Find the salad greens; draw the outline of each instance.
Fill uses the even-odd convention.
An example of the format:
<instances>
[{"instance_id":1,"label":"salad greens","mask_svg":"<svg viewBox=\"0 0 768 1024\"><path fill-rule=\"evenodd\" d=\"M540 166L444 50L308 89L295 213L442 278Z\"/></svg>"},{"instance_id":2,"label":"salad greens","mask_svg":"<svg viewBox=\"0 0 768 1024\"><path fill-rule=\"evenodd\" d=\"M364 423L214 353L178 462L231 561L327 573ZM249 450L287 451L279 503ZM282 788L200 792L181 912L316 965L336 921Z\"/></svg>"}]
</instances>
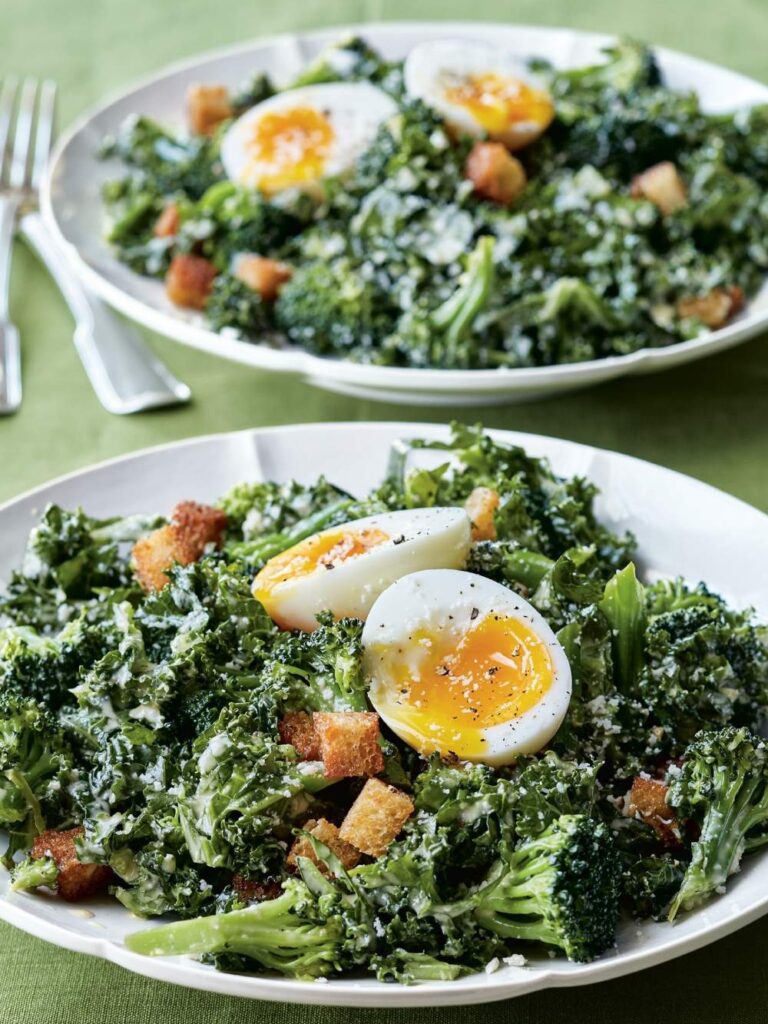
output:
<instances>
[{"instance_id":1,"label":"salad greens","mask_svg":"<svg viewBox=\"0 0 768 1024\"><path fill-rule=\"evenodd\" d=\"M340 81L373 83L396 101L399 114L383 126L348 176L324 181L318 195L291 190L268 196L226 181L218 152L231 117L206 136L167 131L146 116L133 116L103 146L102 155L122 161L126 172L103 189L110 222L108 237L119 258L140 274L163 277L174 256L192 254L209 262L217 276L212 290L190 303L203 310L211 327L247 340L298 345L319 355L394 366L458 368L525 367L584 361L670 344L722 325L760 285L768 267L768 106L717 116L703 112L696 95L667 87L651 49L626 39L607 49L603 64L563 72L535 60L532 67L546 80L555 106L555 119L543 136L518 153L528 184L511 205L499 205L475 191L465 166L473 140L449 130L434 110L405 93L402 62L388 63L360 39L342 40L288 87ZM293 276L274 301L236 275L236 256L254 253L286 264ZM638 176L660 165L673 174L683 197L670 209L636 184ZM233 117L273 94L276 87L258 75L230 104ZM173 230L157 232L158 219L170 205L175 213Z\"/></svg>"},{"instance_id":2,"label":"salad greens","mask_svg":"<svg viewBox=\"0 0 768 1024\"><path fill-rule=\"evenodd\" d=\"M384 481L367 496L353 497L321 477L315 484L242 483L219 500L228 520L218 550L211 544L198 560L169 567L167 585L146 594L133 578L130 542L163 527L164 518L99 521L80 511L47 508L0 603L0 826L9 837L5 855L16 889L74 891L67 872L100 870L114 896L138 916L177 915L181 920L129 938L131 949L152 954L196 953L223 970L265 969L309 979L352 970L402 982L444 979L547 949L586 961L612 947L620 914L659 917L683 913L724 887L744 856L768 840L768 756L758 733L768 690L768 635L749 612L735 611L706 588L675 580L644 584L633 562L634 538L614 534L595 517L593 484L554 475L547 463L470 426L455 425L449 442L413 439L395 444ZM313 829L318 818L337 823L356 799L363 779L325 777L323 764L282 731L288 715L369 711L359 621L323 615L316 632L279 630L250 591L253 574L269 559L322 528L386 510L463 504L478 486L496 492L495 536L474 542L468 567L526 596L554 628L572 667L573 695L565 721L546 750L499 769L434 755L426 760L382 727L383 780L410 798L413 813L383 854L347 861ZM302 853L286 857L298 836Z\"/></svg>"}]
</instances>

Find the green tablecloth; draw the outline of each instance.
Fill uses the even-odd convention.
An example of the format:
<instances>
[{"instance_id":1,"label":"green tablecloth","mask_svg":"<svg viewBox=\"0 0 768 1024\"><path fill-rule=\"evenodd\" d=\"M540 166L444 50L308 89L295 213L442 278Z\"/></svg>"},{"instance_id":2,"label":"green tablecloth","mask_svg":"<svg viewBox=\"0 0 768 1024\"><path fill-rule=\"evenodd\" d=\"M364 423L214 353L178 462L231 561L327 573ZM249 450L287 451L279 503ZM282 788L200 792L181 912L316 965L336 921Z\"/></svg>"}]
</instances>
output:
<instances>
[{"instance_id":1,"label":"green tablecloth","mask_svg":"<svg viewBox=\"0 0 768 1024\"><path fill-rule=\"evenodd\" d=\"M755 76L766 76L767 0L649 0L633 5L604 0L573 4L565 0L474 0L469 8L454 0L423 0L417 5L400 0L304 0L270 5L261 0L131 0L31 0L0 0L0 69L56 78L61 88L63 122L113 88L180 57L261 34L354 21L462 16L626 32L718 61ZM338 397L311 389L297 381L231 365L152 338L171 368L191 385L195 401L188 408L121 419L104 413L89 389L71 344L71 321L54 287L30 254L19 245L14 266L12 307L23 338L25 399L20 415L0 422L0 500L61 473L139 447L208 432L293 421L449 418L450 411L407 409ZM497 426L553 434L630 453L690 473L768 510L767 337L725 354L660 376L630 379L579 394L506 409L464 410L462 416ZM189 991L141 979L118 968L54 948L2 925L0 929L0 1019L6 1024L85 1024L253 1022L426 1021L465 1022L478 1015L472 1008L443 1011L338 1011L248 1002ZM699 952L633 977L591 988L547 992L480 1010L487 1021L647 1022L652 1020L728 1024L764 1020L768 1005L767 920Z\"/></svg>"}]
</instances>

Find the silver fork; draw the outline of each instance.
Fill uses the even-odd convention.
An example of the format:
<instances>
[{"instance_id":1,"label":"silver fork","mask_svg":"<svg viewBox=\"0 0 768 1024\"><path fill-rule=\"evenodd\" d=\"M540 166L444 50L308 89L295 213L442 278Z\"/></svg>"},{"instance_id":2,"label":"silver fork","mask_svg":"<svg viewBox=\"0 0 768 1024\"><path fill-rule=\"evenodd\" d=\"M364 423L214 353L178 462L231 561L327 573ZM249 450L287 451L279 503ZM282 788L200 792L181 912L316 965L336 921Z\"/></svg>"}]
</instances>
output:
<instances>
[{"instance_id":1,"label":"silver fork","mask_svg":"<svg viewBox=\"0 0 768 1024\"><path fill-rule=\"evenodd\" d=\"M112 413L125 414L189 401L190 392L147 347L136 330L110 312L104 304L84 286L38 213L38 191L46 170L54 128L56 97L56 83L26 78L21 85L16 78L7 77L0 92L0 414L16 412L22 399L19 333L9 317L8 295L12 242L15 227L43 261L62 292L75 320L74 344L99 401Z\"/></svg>"}]
</instances>

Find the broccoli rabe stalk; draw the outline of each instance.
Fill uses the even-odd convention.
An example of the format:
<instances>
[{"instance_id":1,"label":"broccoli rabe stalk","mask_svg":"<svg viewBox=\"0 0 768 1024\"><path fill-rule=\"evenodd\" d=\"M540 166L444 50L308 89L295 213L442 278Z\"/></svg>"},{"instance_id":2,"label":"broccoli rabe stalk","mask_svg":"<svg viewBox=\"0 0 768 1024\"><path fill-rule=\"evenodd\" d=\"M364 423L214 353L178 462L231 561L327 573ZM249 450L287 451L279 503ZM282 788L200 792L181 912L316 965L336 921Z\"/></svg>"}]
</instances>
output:
<instances>
[{"instance_id":1,"label":"broccoli rabe stalk","mask_svg":"<svg viewBox=\"0 0 768 1024\"><path fill-rule=\"evenodd\" d=\"M562 949L572 961L588 961L598 956L613 944L618 917L621 867L612 836L607 827L581 815L563 815L537 837L526 841L505 858L498 861L490 873L490 882L475 895L474 917L486 929L504 938L540 942Z\"/></svg>"},{"instance_id":2,"label":"broccoli rabe stalk","mask_svg":"<svg viewBox=\"0 0 768 1024\"><path fill-rule=\"evenodd\" d=\"M686 750L681 770L670 773L667 801L683 817L691 819L700 826L700 835L692 845L691 861L669 911L669 920L674 919L680 910L689 910L723 887L728 877L737 870L743 853L768 842L768 753L764 742L743 728L726 727L721 731L700 732Z\"/></svg>"},{"instance_id":3,"label":"broccoli rabe stalk","mask_svg":"<svg viewBox=\"0 0 768 1024\"><path fill-rule=\"evenodd\" d=\"M53 858L47 856L39 859L27 858L16 866L12 874L11 891L30 891L40 887L55 888L58 880L58 868Z\"/></svg>"},{"instance_id":4,"label":"broccoli rabe stalk","mask_svg":"<svg viewBox=\"0 0 768 1024\"><path fill-rule=\"evenodd\" d=\"M281 896L244 909L167 925L127 936L126 947L133 952L154 956L228 953L247 957L270 969L292 977L309 979L323 976L362 963L369 957L374 938L360 900L354 894L328 882L310 862L301 857L302 879L291 879L286 882Z\"/></svg>"},{"instance_id":5,"label":"broccoli rabe stalk","mask_svg":"<svg viewBox=\"0 0 768 1024\"><path fill-rule=\"evenodd\" d=\"M474 321L487 304L493 284L494 274L493 254L494 240L492 236L484 236L479 241L476 247L469 257L465 275L454 294L431 314L431 325L443 334L451 350L460 344L470 332Z\"/></svg>"},{"instance_id":6,"label":"broccoli rabe stalk","mask_svg":"<svg viewBox=\"0 0 768 1024\"><path fill-rule=\"evenodd\" d=\"M599 606L609 623L613 632L613 658L617 687L625 693L631 690L643 665L643 644L646 621L645 592L643 585L638 581L634 564L630 563L609 581Z\"/></svg>"}]
</instances>

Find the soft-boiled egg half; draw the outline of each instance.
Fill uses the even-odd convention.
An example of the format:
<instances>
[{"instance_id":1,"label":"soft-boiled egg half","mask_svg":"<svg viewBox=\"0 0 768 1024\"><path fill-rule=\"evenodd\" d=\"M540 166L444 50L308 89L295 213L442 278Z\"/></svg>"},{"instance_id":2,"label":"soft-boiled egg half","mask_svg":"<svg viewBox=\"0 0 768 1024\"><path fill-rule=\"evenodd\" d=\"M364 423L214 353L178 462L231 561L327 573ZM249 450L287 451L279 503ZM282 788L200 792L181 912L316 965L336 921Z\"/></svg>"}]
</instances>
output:
<instances>
[{"instance_id":1,"label":"soft-boiled egg half","mask_svg":"<svg viewBox=\"0 0 768 1024\"><path fill-rule=\"evenodd\" d=\"M504 144L511 150L521 149L536 139L548 128L554 117L554 106L551 96L521 60L494 45L476 41L444 41L423 42L412 50L405 61L404 74L406 89L410 95L421 99L456 129L474 136L485 135Z\"/></svg>"},{"instance_id":2,"label":"soft-boiled egg half","mask_svg":"<svg viewBox=\"0 0 768 1024\"><path fill-rule=\"evenodd\" d=\"M226 132L221 145L221 159L227 176L234 182L272 194L291 188L307 191L315 190L321 180L347 171L373 140L380 125L398 112L394 100L369 83L332 83L289 90L278 94L248 110Z\"/></svg>"},{"instance_id":3,"label":"soft-boiled egg half","mask_svg":"<svg viewBox=\"0 0 768 1024\"><path fill-rule=\"evenodd\" d=\"M317 628L317 614L329 609L336 619L349 616L364 619L380 594L400 577L418 570L440 568L456 568L465 566L471 542L471 524L466 512L461 508L444 507L399 511L362 518L315 534L269 560L253 580L252 592L280 628L311 631Z\"/></svg>"},{"instance_id":4,"label":"soft-boiled egg half","mask_svg":"<svg viewBox=\"0 0 768 1024\"><path fill-rule=\"evenodd\" d=\"M517 594L498 583L469 572L442 569L421 571L403 577L382 593L370 610L363 632L364 661L371 703L388 726L405 742L424 755L438 753L495 766L511 763L520 755L540 751L557 731L566 713L572 690L570 667L565 652L541 614Z\"/></svg>"}]
</instances>

